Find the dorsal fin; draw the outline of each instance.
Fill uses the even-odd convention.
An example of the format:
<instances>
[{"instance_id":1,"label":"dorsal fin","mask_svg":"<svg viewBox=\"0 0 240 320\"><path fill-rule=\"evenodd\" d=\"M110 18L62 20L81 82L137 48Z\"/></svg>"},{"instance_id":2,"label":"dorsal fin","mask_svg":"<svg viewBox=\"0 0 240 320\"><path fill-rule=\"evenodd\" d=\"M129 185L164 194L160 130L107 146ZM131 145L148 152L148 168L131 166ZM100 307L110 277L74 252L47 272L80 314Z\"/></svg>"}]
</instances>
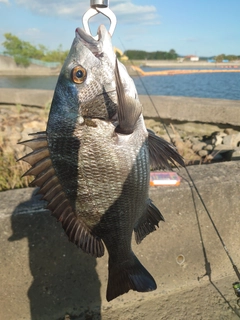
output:
<instances>
[{"instance_id":1,"label":"dorsal fin","mask_svg":"<svg viewBox=\"0 0 240 320\"><path fill-rule=\"evenodd\" d=\"M116 88L118 103L118 122L119 124L117 128L116 127L116 132L124 134L131 134L133 131L136 123L140 116L142 112L142 107L139 101L133 98L126 96L123 85L121 79L119 71L117 59L116 58L115 71Z\"/></svg>"},{"instance_id":2,"label":"dorsal fin","mask_svg":"<svg viewBox=\"0 0 240 320\"><path fill-rule=\"evenodd\" d=\"M183 158L179 154L173 145L166 141L162 138L158 136L152 131L148 129L147 128L148 134L148 143L149 147L150 163L153 169L170 169L171 171L171 165L170 167L169 160L175 167L177 162L179 164L182 166L185 166Z\"/></svg>"},{"instance_id":3,"label":"dorsal fin","mask_svg":"<svg viewBox=\"0 0 240 320\"><path fill-rule=\"evenodd\" d=\"M28 162L32 166L24 175L32 175L36 176L31 185L40 187L38 193L42 194L44 200L48 201L47 208L51 210L53 215L62 223L63 228L68 236L70 241L74 243L84 251L93 255L93 256L100 257L104 254L104 247L101 239L91 233L88 227L74 211L65 193L53 167L53 166L48 147L47 134L40 132L42 133L37 133L35 138L21 143L33 149L33 152L19 159Z\"/></svg>"}]
</instances>

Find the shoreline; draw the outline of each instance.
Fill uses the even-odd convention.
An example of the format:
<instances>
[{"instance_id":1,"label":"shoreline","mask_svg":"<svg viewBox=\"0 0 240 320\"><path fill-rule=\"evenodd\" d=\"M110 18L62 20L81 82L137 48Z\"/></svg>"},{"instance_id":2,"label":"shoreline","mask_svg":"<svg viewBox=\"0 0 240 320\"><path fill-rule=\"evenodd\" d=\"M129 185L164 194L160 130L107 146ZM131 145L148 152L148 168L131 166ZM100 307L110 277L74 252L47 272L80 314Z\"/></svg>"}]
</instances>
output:
<instances>
[{"instance_id":1,"label":"shoreline","mask_svg":"<svg viewBox=\"0 0 240 320\"><path fill-rule=\"evenodd\" d=\"M195 68L196 67L204 67L209 66L210 68L215 67L227 67L235 65L239 67L240 67L240 63L239 61L235 62L225 62L227 63L220 62L216 62L212 63L205 61L195 61L197 62L187 61L179 62L175 60L174 61L170 60L133 60L132 62L128 61L127 64L139 65L151 67L163 67L167 66L178 67L184 66L182 67L191 67Z\"/></svg>"},{"instance_id":2,"label":"shoreline","mask_svg":"<svg viewBox=\"0 0 240 320\"><path fill-rule=\"evenodd\" d=\"M121 61L126 67L130 75L133 76L139 74L131 67L139 67L162 68L160 67L174 68L178 69L184 67L192 68L205 67L210 69L223 68L230 68L234 66L240 69L240 61L235 62L217 63L211 63L204 61L199 61L195 62L187 61L179 62L175 60L174 61L170 60L129 60L127 61ZM13 58L6 56L0 55L0 76L44 76L59 75L61 68L61 66L54 68L45 67L33 64L28 67L21 67L17 66Z\"/></svg>"}]
</instances>

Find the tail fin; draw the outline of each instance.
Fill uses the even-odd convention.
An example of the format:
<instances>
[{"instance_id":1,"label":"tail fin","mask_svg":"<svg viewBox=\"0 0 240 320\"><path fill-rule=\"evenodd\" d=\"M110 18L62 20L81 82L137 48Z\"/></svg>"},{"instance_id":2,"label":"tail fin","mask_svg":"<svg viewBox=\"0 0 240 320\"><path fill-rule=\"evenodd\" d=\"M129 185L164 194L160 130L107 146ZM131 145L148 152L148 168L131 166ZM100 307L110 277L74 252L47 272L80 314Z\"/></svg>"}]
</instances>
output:
<instances>
[{"instance_id":1,"label":"tail fin","mask_svg":"<svg viewBox=\"0 0 240 320\"><path fill-rule=\"evenodd\" d=\"M126 293L130 290L141 292L147 292L155 290L157 286L155 281L151 275L143 266L134 254L133 252L130 260L126 261L120 265L121 264L113 264L109 258L109 275L107 291L107 301L110 301L122 294Z\"/></svg>"}]
</instances>

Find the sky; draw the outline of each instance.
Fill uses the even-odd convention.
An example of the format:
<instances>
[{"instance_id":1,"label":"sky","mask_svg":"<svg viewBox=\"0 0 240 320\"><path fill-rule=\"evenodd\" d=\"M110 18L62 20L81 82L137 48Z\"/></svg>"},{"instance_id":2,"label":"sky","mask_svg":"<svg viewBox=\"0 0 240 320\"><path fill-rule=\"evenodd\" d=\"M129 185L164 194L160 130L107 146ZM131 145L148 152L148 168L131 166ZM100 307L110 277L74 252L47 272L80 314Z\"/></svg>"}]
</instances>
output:
<instances>
[{"instance_id":1,"label":"sky","mask_svg":"<svg viewBox=\"0 0 240 320\"><path fill-rule=\"evenodd\" d=\"M240 55L240 0L151 0L109 0L109 7L117 17L117 25L113 37L113 45L123 51L132 49L150 51L167 51L174 49L179 55L195 55L208 57L224 53L229 54ZM61 44L64 50L69 50L75 34L76 27L82 27L82 16L90 7L90 0L0 0L0 52L4 50L2 43L5 39L4 34L9 32L23 40L29 42L34 45L43 44L50 50L54 50ZM101 14L90 19L89 24L94 36L98 27L102 23L109 27L109 20Z\"/></svg>"}]
</instances>

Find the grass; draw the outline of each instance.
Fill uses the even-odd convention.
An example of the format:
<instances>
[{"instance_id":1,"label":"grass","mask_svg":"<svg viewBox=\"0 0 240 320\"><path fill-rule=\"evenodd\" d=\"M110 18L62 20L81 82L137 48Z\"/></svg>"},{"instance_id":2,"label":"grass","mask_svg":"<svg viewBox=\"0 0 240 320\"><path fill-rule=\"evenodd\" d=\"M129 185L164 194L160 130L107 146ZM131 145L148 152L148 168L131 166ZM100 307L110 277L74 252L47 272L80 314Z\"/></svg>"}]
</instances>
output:
<instances>
[{"instance_id":1,"label":"grass","mask_svg":"<svg viewBox=\"0 0 240 320\"><path fill-rule=\"evenodd\" d=\"M1 114L0 121L2 127L0 130L0 192L3 191L19 188L23 188L28 187L30 182L33 180L33 176L21 177L30 167L26 162L22 161L17 162L17 159L21 157L26 154L26 150L22 151L17 146L18 141L15 137L12 141L11 135L7 134L6 128L20 128L22 134L25 131L32 131L31 126L24 128L22 124L27 124L32 121L38 121L42 122L40 129L36 127L36 131L42 131L45 126L47 119L50 107L50 103L47 103L44 109L31 107L22 106L20 103L14 106L4 106L7 116L9 113L10 117L3 116L3 118ZM28 119L26 114L30 113L31 119ZM19 131L13 130L14 134Z\"/></svg>"},{"instance_id":2,"label":"grass","mask_svg":"<svg viewBox=\"0 0 240 320\"><path fill-rule=\"evenodd\" d=\"M15 157L13 153L4 153L4 150L0 149L0 191L3 191L11 189L22 188L29 186L29 184L33 179L34 178L28 176L26 177L22 177L23 174L29 169L29 165L26 163L22 161L17 162Z\"/></svg>"}]
</instances>

